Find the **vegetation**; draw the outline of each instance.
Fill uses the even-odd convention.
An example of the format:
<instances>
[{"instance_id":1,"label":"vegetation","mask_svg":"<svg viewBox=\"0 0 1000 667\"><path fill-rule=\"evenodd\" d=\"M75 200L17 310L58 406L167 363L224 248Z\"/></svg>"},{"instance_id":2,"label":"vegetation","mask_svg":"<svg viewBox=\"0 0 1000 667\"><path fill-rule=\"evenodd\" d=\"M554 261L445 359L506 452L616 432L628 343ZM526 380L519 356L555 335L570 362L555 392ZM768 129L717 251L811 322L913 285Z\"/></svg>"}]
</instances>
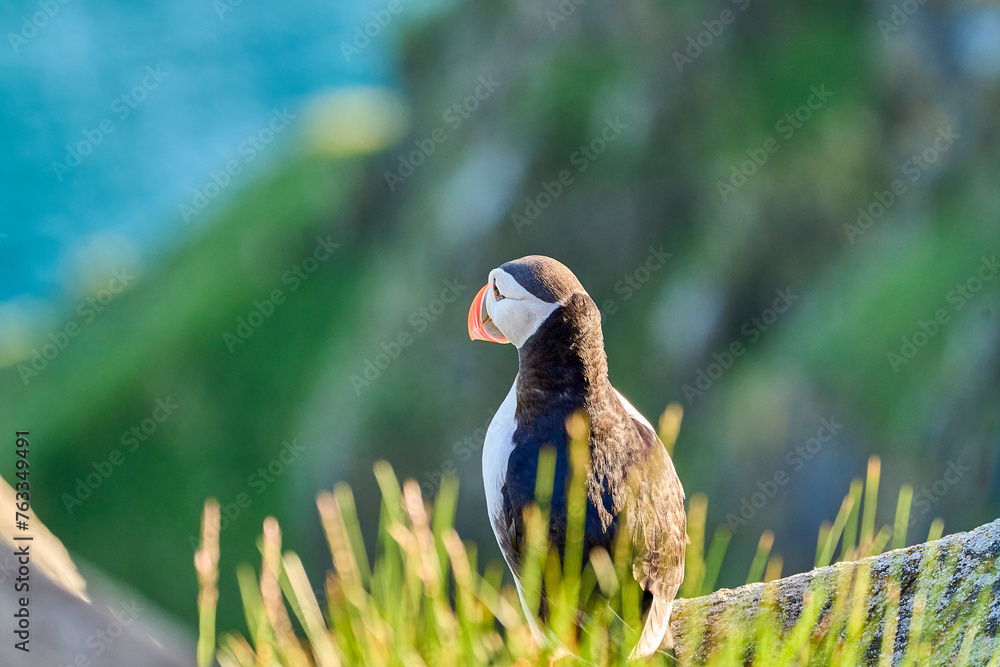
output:
<instances>
[{"instance_id":1,"label":"vegetation","mask_svg":"<svg viewBox=\"0 0 1000 667\"><path fill-rule=\"evenodd\" d=\"M535 644L513 586L501 586L505 565L493 562L480 571L475 543L463 542L453 527L459 490L454 477L443 482L432 509L424 500L414 479L400 485L388 462L376 463L375 474L383 499L374 563L370 565L351 489L344 483L316 500L334 566L322 587L327 601L321 606L296 553L281 551L281 532L273 517L264 522L261 573L241 564L238 573L249 636L224 635L216 656L222 667L273 665L333 667L342 664L389 665L550 664L624 665L639 628L640 592L628 572L629 547L620 543L614 555L595 550L581 574L581 542L569 542L563 568L555 551L545 548L547 488L552 482L553 456L539 462L538 504L528 512L528 555L522 577L528 608L537 609L544 594L549 612L545 645ZM674 613L674 630L680 630L675 658L664 653L651 659L654 664L752 665L859 664L863 661L878 665L966 664L985 630L990 586L983 585L975 595L977 603L963 609L959 595L944 596L943 577L931 584L922 575L943 565L953 572L958 553L923 552L914 612L904 619L899 607L900 571L888 576L888 603L876 612L885 619L878 655L867 655L863 632L871 601L865 594L873 574L865 565L840 570L830 591L828 578L817 577L804 597L798 618L790 622L766 592L751 623L730 623L724 614L708 623L704 613ZM880 475L880 460L871 458L866 480L855 479L835 520L820 527L816 563L819 568L836 560L849 561L881 553L887 545L901 546L906 540L912 489L901 488L894 525L876 529L875 513ZM705 551L706 498L692 497L688 517L690 538L682 595L690 597L712 592L729 539L728 527L719 527ZM201 587L199 666L210 665L215 653L214 623L218 554L219 507L213 500L205 506L201 548L194 557ZM573 448L574 473L569 493L570 536L582 537L583 501L584 448L578 439ZM782 558L770 554L774 534L763 533L747 582L779 578ZM924 611L943 608L953 621L947 628L922 622ZM940 539L944 523L936 519L928 539ZM893 658L897 634L906 638L904 648ZM1000 652L995 652L989 666L1000 665Z\"/></svg>"}]
</instances>

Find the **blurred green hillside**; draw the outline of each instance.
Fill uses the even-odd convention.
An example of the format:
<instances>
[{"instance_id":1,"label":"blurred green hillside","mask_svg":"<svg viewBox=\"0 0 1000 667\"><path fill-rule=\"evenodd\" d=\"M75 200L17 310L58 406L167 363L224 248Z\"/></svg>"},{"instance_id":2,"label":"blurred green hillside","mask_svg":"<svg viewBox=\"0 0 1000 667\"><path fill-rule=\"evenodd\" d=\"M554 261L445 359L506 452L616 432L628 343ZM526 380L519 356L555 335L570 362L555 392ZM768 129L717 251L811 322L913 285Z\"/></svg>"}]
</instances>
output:
<instances>
[{"instance_id":1,"label":"blurred green hillside","mask_svg":"<svg viewBox=\"0 0 1000 667\"><path fill-rule=\"evenodd\" d=\"M524 254L549 254L570 266L601 307L612 382L650 419L674 401L686 409L674 460L689 496L700 491L710 498L708 526L730 523L737 533L720 584L740 584L761 530L773 529L788 572L811 567L816 524L835 513L850 479L861 474L869 454L881 455L887 494L906 481L915 485L914 536L941 515L949 531L969 529L996 517L1000 506L1000 302L999 77L963 66L960 22L974 20L978 5L926 6L885 38L878 25L892 10L882 4L631 3L578 5L567 3L459 2L403 29L401 64L411 115L409 136L378 154L336 154L301 126L288 154L257 179L236 185L189 225L177 219L178 242L153 260L126 268L138 277L88 322L77 308L93 291L67 303L65 319L81 331L26 383L23 370L52 338L42 330L0 369L4 432L32 429L37 513L72 551L126 581L193 624L196 590L191 559L203 500L214 495L223 507L220 628L242 626L233 566L255 558L262 518L273 514L312 574L329 567L313 498L340 479L352 482L363 526L377 525L379 503L370 464L382 457L429 492L452 470L463 478L456 527L489 558L500 558L485 518L479 459L485 427L515 377L514 349L468 341L466 307L492 267ZM351 125L325 128L350 137Z\"/></svg>"}]
</instances>

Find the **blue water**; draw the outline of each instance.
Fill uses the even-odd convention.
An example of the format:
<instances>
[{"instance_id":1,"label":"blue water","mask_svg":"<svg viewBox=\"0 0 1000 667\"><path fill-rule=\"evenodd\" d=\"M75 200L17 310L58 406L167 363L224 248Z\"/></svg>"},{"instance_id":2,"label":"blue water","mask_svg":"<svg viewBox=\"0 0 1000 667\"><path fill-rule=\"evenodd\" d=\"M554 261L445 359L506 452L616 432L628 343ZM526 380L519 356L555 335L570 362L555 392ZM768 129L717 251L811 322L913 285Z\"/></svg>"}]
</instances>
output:
<instances>
[{"instance_id":1,"label":"blue water","mask_svg":"<svg viewBox=\"0 0 1000 667\"><path fill-rule=\"evenodd\" d=\"M126 239L146 257L190 234L177 209L216 170L235 157L239 142L268 123L274 107L296 113L311 94L339 85L392 83L392 30L385 30L349 62L339 47L385 3L377 0L337 0L325 3L294 0L279 4L253 0L186 0L144 3L40 0L0 3L0 234L0 302L16 297L58 298L73 278L74 260L102 234ZM68 157L67 145L90 154Z\"/></svg>"}]
</instances>

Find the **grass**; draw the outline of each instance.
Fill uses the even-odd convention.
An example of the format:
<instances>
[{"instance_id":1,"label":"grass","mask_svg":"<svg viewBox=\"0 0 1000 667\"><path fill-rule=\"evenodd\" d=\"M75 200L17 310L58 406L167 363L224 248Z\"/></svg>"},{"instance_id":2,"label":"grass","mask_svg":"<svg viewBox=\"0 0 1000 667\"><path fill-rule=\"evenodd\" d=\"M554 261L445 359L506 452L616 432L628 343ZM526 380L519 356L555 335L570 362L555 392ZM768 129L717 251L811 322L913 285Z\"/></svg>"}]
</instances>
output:
<instances>
[{"instance_id":1,"label":"grass","mask_svg":"<svg viewBox=\"0 0 1000 667\"><path fill-rule=\"evenodd\" d=\"M548 614L544 642L535 642L514 588L502 584L506 565L494 562L480 568L475 543L463 542L453 527L458 494L456 479L444 482L432 506L426 504L415 481L398 482L388 462L376 463L375 473L383 498L375 561L369 564L350 487L342 484L318 497L317 504L334 566L325 579L326 608L319 603L297 555L281 551L281 532L274 518L264 521L261 572L245 564L237 570L249 634L227 634L216 644L214 617L217 598L219 509L213 500L205 504L201 548L194 557L199 583L200 634L197 663L203 667L217 659L221 667L375 665L625 664L640 627L640 592L629 573L630 546L622 539L612 555L600 549L584 558L581 547L586 461L586 424L570 421L572 476L567 498L570 540L562 562L546 543L547 509L554 469L552 452L540 459L536 504L527 514L527 554L522 571L528 609L537 609L544 597ZM706 605L692 605L680 614L681 633L676 656L663 653L647 661L651 664L716 665L857 665L865 661L876 665L970 664L981 640L990 586L964 582L952 586L958 555L925 549L911 606L900 605L902 557L896 559L885 578L860 565L833 567L830 576L813 578L794 619L777 603L775 586L763 586L758 607L750 613L735 604L710 618ZM912 489L901 488L894 526L874 527L881 463L872 456L865 480L854 480L835 520L820 527L816 566L850 562L905 544ZM691 497L688 510L689 544L681 597L696 597L713 591L731 534L721 526L705 548L706 498ZM780 577L781 558L770 554L774 534L763 533L746 582L771 581ZM940 538L944 523L934 521L928 539ZM677 429L660 435L671 450ZM994 653L989 666L1000 666L1000 653ZM884 587L884 596L871 596L878 584ZM952 620L946 627L935 622L943 617ZM973 595L977 604L962 604ZM908 636L902 647L896 637Z\"/></svg>"}]
</instances>

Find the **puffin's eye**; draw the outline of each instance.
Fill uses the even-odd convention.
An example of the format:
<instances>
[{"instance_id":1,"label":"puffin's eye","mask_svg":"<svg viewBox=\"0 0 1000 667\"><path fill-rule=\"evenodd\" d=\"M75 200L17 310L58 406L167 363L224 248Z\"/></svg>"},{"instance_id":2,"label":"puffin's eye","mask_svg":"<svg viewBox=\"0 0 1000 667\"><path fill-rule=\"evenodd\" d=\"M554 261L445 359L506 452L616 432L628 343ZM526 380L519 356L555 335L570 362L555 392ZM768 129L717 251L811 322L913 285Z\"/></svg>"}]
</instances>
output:
<instances>
[{"instance_id":1,"label":"puffin's eye","mask_svg":"<svg viewBox=\"0 0 1000 667\"><path fill-rule=\"evenodd\" d=\"M501 294L496 285L496 281L494 278L493 285L493 292L496 300L498 301L504 299L505 297Z\"/></svg>"}]
</instances>

